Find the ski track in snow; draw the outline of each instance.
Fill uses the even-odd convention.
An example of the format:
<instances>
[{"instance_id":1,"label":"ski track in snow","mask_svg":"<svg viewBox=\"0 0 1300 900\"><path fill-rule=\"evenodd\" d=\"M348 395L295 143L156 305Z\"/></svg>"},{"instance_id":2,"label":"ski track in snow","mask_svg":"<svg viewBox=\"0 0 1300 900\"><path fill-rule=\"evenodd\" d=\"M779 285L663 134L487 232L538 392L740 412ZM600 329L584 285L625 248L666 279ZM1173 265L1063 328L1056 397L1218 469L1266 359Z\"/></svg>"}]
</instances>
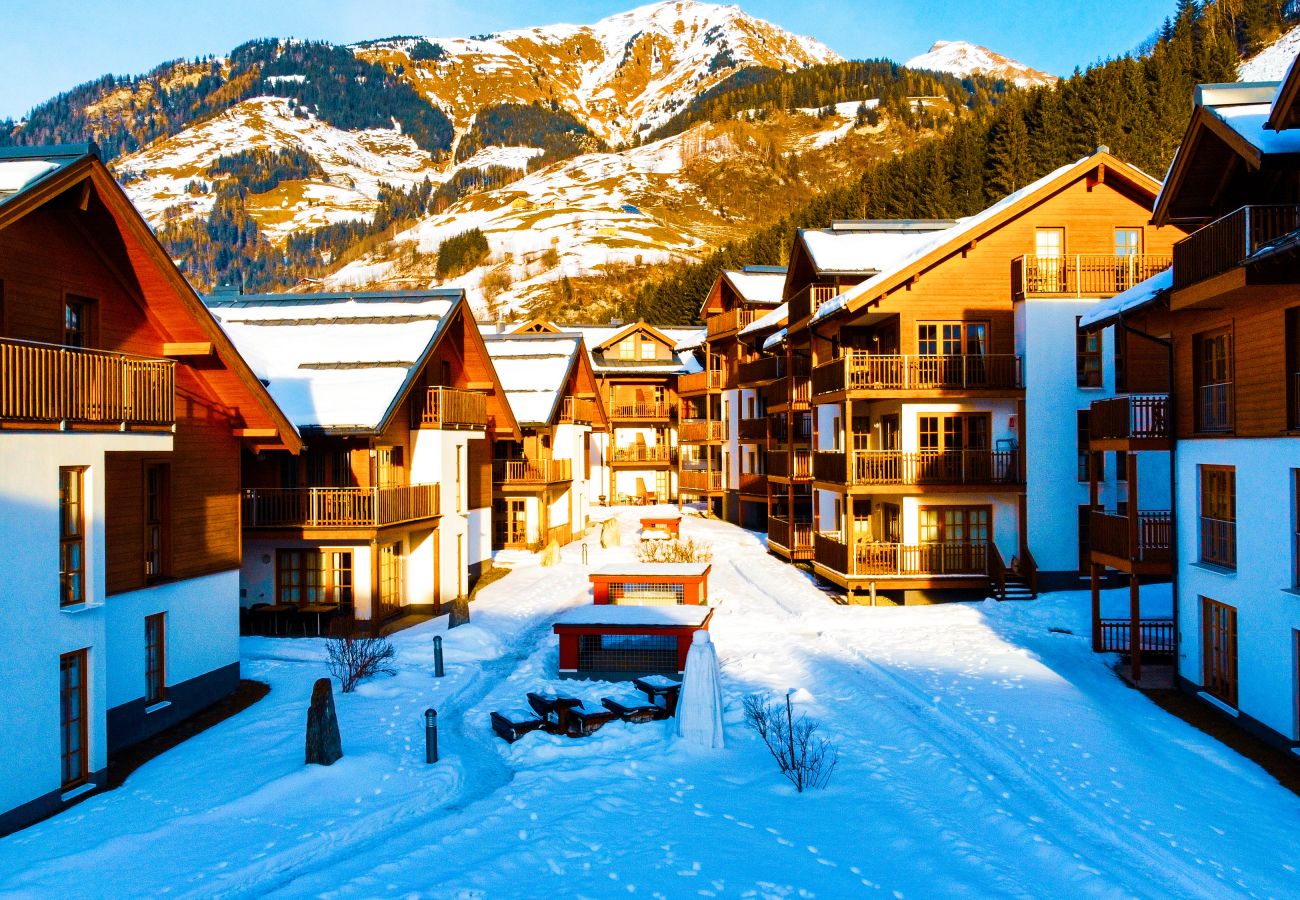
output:
<instances>
[{"instance_id":1,"label":"ski track in snow","mask_svg":"<svg viewBox=\"0 0 1300 900\"><path fill-rule=\"evenodd\" d=\"M321 672L321 641L246 639L244 669L274 684L268 699L137 770L124 786L0 843L0 896L360 897L847 896L1178 897L1297 896L1300 802L1259 769L1124 688L1082 637L1048 633L1047 628L1086 626L1086 594L1047 595L1036 602L877 610L835 606L803 573L766 554L760 537L723 523L687 517L685 531L713 544L713 634L722 662L727 750L710 753L675 741L670 724L610 725L582 741L534 733L507 747L488 728L488 711L520 705L527 690L562 690L590 701L631 692L628 686L555 680L556 650L549 623L558 610L588 601L580 544L565 547L561 566L544 570L527 554L504 554L517 569L481 593L470 626L446 633L448 677L432 679L430 639L442 623L397 634L399 674L337 697L346 757L332 769L301 766L301 721L311 683ZM741 698L756 691L780 696L794 686L797 708L820 720L842 757L828 789L798 796L780 779L760 742L741 724ZM418 714L429 704L438 707L443 761L424 767ZM605 550L591 543L591 567L630 557L640 510L622 510L625 547ZM170 853L139 866L142 850L166 845Z\"/></svg>"}]
</instances>

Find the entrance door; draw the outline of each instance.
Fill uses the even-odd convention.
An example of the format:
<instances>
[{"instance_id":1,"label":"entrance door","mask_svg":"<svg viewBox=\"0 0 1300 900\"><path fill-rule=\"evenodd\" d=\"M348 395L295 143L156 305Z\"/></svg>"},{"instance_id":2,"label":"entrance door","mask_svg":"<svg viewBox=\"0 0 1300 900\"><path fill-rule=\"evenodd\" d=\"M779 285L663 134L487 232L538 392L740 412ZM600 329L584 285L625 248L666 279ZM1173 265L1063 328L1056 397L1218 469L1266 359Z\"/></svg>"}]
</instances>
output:
<instances>
[{"instance_id":1,"label":"entrance door","mask_svg":"<svg viewBox=\"0 0 1300 900\"><path fill-rule=\"evenodd\" d=\"M527 545L527 524L526 503L525 499L504 499L496 501L494 513L494 520L496 535L496 543L498 547L519 547Z\"/></svg>"},{"instance_id":2,"label":"entrance door","mask_svg":"<svg viewBox=\"0 0 1300 900\"><path fill-rule=\"evenodd\" d=\"M1064 228L1037 228L1035 235L1035 252L1037 259L1037 272L1036 287L1039 292L1048 293L1059 293L1065 291L1064 250Z\"/></svg>"},{"instance_id":3,"label":"entrance door","mask_svg":"<svg viewBox=\"0 0 1300 900\"><path fill-rule=\"evenodd\" d=\"M86 677L88 653L83 649L60 656L60 734L61 756L61 785L64 790L86 783L89 773L88 748L88 695Z\"/></svg>"},{"instance_id":4,"label":"entrance door","mask_svg":"<svg viewBox=\"0 0 1300 900\"><path fill-rule=\"evenodd\" d=\"M1203 660L1205 690L1234 708L1237 704L1237 633L1235 608L1202 596Z\"/></svg>"},{"instance_id":5,"label":"entrance door","mask_svg":"<svg viewBox=\"0 0 1300 900\"><path fill-rule=\"evenodd\" d=\"M383 545L379 546L379 595L375 600L372 622L384 621L398 614L403 603L404 591L404 560L401 542Z\"/></svg>"}]
</instances>

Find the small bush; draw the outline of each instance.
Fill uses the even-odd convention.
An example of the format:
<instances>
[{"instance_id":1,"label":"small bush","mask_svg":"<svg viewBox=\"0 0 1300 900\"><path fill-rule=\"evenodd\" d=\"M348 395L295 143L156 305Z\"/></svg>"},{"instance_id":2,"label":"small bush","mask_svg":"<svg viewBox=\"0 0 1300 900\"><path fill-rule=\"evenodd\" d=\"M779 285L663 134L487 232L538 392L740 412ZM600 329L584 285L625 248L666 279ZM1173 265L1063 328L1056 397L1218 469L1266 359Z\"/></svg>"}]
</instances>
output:
<instances>
[{"instance_id":1,"label":"small bush","mask_svg":"<svg viewBox=\"0 0 1300 900\"><path fill-rule=\"evenodd\" d=\"M354 622L348 621L339 625L327 641L328 667L331 675L339 680L342 693L351 693L362 680L381 674L395 675L396 671L392 664L396 652L391 643L382 637L361 633Z\"/></svg>"},{"instance_id":2,"label":"small bush","mask_svg":"<svg viewBox=\"0 0 1300 900\"><path fill-rule=\"evenodd\" d=\"M638 561L648 563L697 563L710 562L714 556L709 544L689 538L666 540L650 540L642 541L635 550Z\"/></svg>"},{"instance_id":3,"label":"small bush","mask_svg":"<svg viewBox=\"0 0 1300 900\"><path fill-rule=\"evenodd\" d=\"M759 733L782 773L800 793L809 788L825 788L838 762L838 749L834 744L816 735L821 725L801 714L797 719L793 716L791 700L788 694L783 709L764 698L752 695L744 700L745 723Z\"/></svg>"}]
</instances>

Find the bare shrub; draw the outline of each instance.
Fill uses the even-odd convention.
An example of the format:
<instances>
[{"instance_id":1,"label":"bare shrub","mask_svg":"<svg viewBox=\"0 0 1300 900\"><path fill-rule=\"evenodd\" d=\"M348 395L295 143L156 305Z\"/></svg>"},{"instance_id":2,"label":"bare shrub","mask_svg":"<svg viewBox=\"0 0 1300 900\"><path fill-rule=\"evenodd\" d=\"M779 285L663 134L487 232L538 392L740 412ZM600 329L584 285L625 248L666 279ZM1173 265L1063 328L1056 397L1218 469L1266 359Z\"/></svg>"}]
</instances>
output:
<instances>
[{"instance_id":1,"label":"bare shrub","mask_svg":"<svg viewBox=\"0 0 1300 900\"><path fill-rule=\"evenodd\" d=\"M494 301L499 295L513 287L513 280L508 269L498 268L488 273L480 280L480 289L487 300Z\"/></svg>"},{"instance_id":2,"label":"bare shrub","mask_svg":"<svg viewBox=\"0 0 1300 900\"><path fill-rule=\"evenodd\" d=\"M684 539L658 540L644 540L635 549L637 560L644 563L697 563L710 562L713 557L711 545L688 537Z\"/></svg>"},{"instance_id":3,"label":"bare shrub","mask_svg":"<svg viewBox=\"0 0 1300 900\"><path fill-rule=\"evenodd\" d=\"M354 622L348 621L338 625L327 640L327 653L328 667L331 675L338 679L343 693L351 693L361 681L380 674L396 675L396 671L392 664L395 657L395 648L383 637L360 631Z\"/></svg>"},{"instance_id":4,"label":"bare shrub","mask_svg":"<svg viewBox=\"0 0 1300 900\"><path fill-rule=\"evenodd\" d=\"M745 723L759 733L782 773L800 793L809 788L825 788L838 762L838 750L835 744L817 736L820 724L802 714L797 718L793 716L791 700L787 693L784 709L765 698L753 694L744 700Z\"/></svg>"}]
</instances>

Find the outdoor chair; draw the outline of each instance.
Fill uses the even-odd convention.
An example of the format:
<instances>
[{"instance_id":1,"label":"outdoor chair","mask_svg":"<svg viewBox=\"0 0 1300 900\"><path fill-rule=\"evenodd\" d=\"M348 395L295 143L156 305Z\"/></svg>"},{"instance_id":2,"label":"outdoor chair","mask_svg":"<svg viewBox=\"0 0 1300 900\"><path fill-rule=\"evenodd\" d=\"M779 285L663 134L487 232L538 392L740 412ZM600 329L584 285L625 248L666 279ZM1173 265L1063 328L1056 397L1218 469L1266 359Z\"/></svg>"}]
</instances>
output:
<instances>
[{"instance_id":1,"label":"outdoor chair","mask_svg":"<svg viewBox=\"0 0 1300 900\"><path fill-rule=\"evenodd\" d=\"M546 723L546 719L530 710L521 708L516 708L502 712L494 711L490 713L492 730L500 737L508 743L514 743L526 734L544 727Z\"/></svg>"},{"instance_id":2,"label":"outdoor chair","mask_svg":"<svg viewBox=\"0 0 1300 900\"><path fill-rule=\"evenodd\" d=\"M625 704L610 698L601 698L602 705L615 714L623 721L636 724L665 719L669 717L668 711L665 707L653 702L648 704L634 703Z\"/></svg>"},{"instance_id":3,"label":"outdoor chair","mask_svg":"<svg viewBox=\"0 0 1300 900\"><path fill-rule=\"evenodd\" d=\"M618 714L611 710L601 707L593 707L581 704L569 710L568 719L568 736L576 738L589 736L606 724L618 718Z\"/></svg>"}]
</instances>

